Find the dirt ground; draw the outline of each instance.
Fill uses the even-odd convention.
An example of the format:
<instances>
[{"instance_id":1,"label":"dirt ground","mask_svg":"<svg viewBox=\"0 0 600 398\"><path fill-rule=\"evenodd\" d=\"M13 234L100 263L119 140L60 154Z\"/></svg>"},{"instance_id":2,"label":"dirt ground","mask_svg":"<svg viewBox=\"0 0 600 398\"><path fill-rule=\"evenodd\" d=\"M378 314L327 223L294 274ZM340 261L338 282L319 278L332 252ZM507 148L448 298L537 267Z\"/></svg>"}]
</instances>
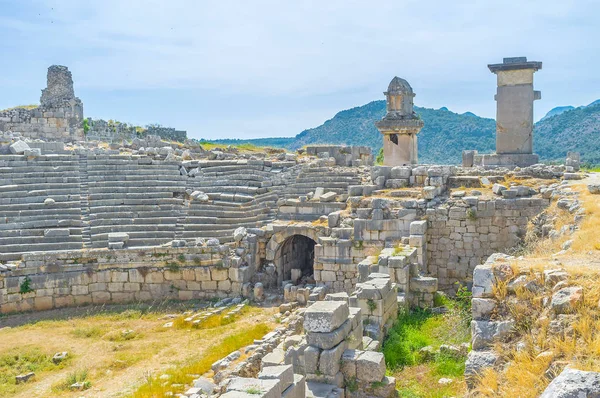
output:
<instances>
[{"instance_id":1,"label":"dirt ground","mask_svg":"<svg viewBox=\"0 0 600 398\"><path fill-rule=\"evenodd\" d=\"M58 352L68 351L70 357L64 368L37 373L35 379L16 387L16 392L3 394L0 389L0 396L21 397L50 397L54 396L77 397L116 397L127 396L150 375L158 376L168 367L184 363L234 332L258 323L267 323L274 329L277 325L273 319L274 308L251 308L237 319L234 323L209 329L199 329L174 327L168 328L162 326L171 320L164 318L166 314L182 314L185 308L178 306L174 308L165 307L153 313L139 307L113 307L71 309L34 314L25 314L0 318L0 356L19 347L25 349L36 349L51 356ZM88 370L88 380L93 384L89 390L74 392L59 392L52 386L64 380L75 371Z\"/></svg>"}]
</instances>

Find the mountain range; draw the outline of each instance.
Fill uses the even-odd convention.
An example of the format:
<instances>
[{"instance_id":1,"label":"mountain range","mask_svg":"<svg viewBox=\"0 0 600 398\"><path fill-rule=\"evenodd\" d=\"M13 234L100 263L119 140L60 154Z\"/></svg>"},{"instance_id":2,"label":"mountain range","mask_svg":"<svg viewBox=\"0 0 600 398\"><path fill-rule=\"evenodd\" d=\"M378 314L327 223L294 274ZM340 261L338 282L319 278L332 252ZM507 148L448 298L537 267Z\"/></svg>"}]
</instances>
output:
<instances>
[{"instance_id":1,"label":"mountain range","mask_svg":"<svg viewBox=\"0 0 600 398\"><path fill-rule=\"evenodd\" d=\"M470 112L459 114L451 111L444 107L439 109L415 107L415 112L424 120L424 126L418 137L419 163L433 163L460 164L463 149L475 149L483 153L489 153L495 151L495 120L477 116ZM534 152L540 155L540 159L547 162L564 161L567 151L576 151L581 153L582 161L589 164L600 165L600 99L587 106L580 107L564 106L551 109L534 127ZM251 143L255 145L283 147L294 150L308 144L331 144L364 145L371 147L376 154L382 146L382 138L373 123L385 116L386 108L385 101L381 100L340 112L320 126L305 130L294 137L286 138L271 138L243 140L223 140L211 141L223 144Z\"/></svg>"}]
</instances>

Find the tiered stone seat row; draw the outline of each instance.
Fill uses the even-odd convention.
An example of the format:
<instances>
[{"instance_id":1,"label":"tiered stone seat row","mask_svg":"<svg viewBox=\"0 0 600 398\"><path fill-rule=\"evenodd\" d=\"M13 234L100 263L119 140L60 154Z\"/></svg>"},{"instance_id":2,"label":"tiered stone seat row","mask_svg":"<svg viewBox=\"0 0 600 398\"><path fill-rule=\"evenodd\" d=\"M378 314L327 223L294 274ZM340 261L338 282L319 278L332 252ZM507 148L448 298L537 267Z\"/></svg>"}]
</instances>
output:
<instances>
[{"instance_id":1,"label":"tiered stone seat row","mask_svg":"<svg viewBox=\"0 0 600 398\"><path fill-rule=\"evenodd\" d=\"M80 208L80 185L78 167L78 158L70 155L54 155L40 156L32 160L24 156L2 156L0 163L0 261L17 259L22 251L43 251L79 249L82 243Z\"/></svg>"},{"instance_id":2,"label":"tiered stone seat row","mask_svg":"<svg viewBox=\"0 0 600 398\"><path fill-rule=\"evenodd\" d=\"M87 174L89 197L89 221L92 247L108 247L108 233L120 232L129 234L127 245L131 247L160 245L175 239L178 218L183 208L186 177L180 175L178 163L152 161L151 165L145 158L138 159L130 156L98 156L87 157Z\"/></svg>"},{"instance_id":3,"label":"tiered stone seat row","mask_svg":"<svg viewBox=\"0 0 600 398\"><path fill-rule=\"evenodd\" d=\"M301 195L305 195L314 191L316 187L320 187L324 188L326 192L333 192L337 194L346 194L350 185L359 185L361 182L360 178L353 171L333 171L326 167L304 167L293 182L289 184L285 189L285 198L296 198Z\"/></svg>"},{"instance_id":4,"label":"tiered stone seat row","mask_svg":"<svg viewBox=\"0 0 600 398\"><path fill-rule=\"evenodd\" d=\"M255 161L209 161L207 162L193 162L189 166L194 178L188 179L188 191L200 191L208 196L209 201L191 200L187 209L180 238L189 239L202 237L207 238L213 237L218 238L223 242L230 242L233 238L233 231L240 226L250 228L262 226L273 220L276 214L275 210L278 195L269 191L274 173L280 173L282 168L273 166L271 162Z\"/></svg>"}]
</instances>

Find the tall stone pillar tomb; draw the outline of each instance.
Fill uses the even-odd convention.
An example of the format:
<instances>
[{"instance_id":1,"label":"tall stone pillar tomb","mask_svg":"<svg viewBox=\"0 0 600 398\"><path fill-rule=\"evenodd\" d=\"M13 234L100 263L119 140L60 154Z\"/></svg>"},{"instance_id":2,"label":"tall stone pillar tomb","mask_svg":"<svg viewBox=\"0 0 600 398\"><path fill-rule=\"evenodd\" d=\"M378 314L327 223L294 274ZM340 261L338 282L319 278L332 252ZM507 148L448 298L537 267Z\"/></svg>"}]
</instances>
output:
<instances>
[{"instance_id":1,"label":"tall stone pillar tomb","mask_svg":"<svg viewBox=\"0 0 600 398\"><path fill-rule=\"evenodd\" d=\"M387 107L387 113L383 119L375 123L376 127L383 136L384 165L389 166L397 166L414 164L418 164L417 135L423 127L424 123L416 114L413 109L413 99L415 95L409 83L405 80L395 76L390 83L387 91L383 93L386 97Z\"/></svg>"},{"instance_id":2,"label":"tall stone pillar tomb","mask_svg":"<svg viewBox=\"0 0 600 398\"><path fill-rule=\"evenodd\" d=\"M541 91L534 91L533 84L534 73L542 68L542 62L528 61L526 57L503 58L503 63L488 65L489 70L497 76L497 91L495 98L497 103L496 154L505 157L505 161L500 163L512 163L519 166L527 166L538 162L538 156L533 154L533 102L541 98Z\"/></svg>"}]
</instances>

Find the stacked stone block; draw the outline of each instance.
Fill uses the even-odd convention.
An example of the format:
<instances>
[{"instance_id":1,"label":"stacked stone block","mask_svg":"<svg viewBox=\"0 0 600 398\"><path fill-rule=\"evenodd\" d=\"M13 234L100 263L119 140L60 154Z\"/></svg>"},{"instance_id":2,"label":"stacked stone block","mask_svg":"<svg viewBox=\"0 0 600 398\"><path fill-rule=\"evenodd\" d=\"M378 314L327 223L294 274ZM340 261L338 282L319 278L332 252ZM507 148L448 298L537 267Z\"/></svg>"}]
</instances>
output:
<instances>
[{"instance_id":1,"label":"stacked stone block","mask_svg":"<svg viewBox=\"0 0 600 398\"><path fill-rule=\"evenodd\" d=\"M98 250L23 254L23 260L9 271L0 273L0 313L34 310L43 310L90 303L98 304L169 299L184 300L240 296L253 271L250 267L237 268L229 258L229 248L223 245L213 246L178 248L157 248L140 250L126 249L116 251ZM31 291L23 293L22 288L25 279Z\"/></svg>"},{"instance_id":2,"label":"stacked stone block","mask_svg":"<svg viewBox=\"0 0 600 398\"><path fill-rule=\"evenodd\" d=\"M335 164L339 166L369 166L373 164L373 158L371 148L364 146L352 146L330 145L308 145L306 149L307 154L311 156L324 157L333 157L336 162Z\"/></svg>"},{"instance_id":3,"label":"stacked stone block","mask_svg":"<svg viewBox=\"0 0 600 398\"><path fill-rule=\"evenodd\" d=\"M349 349L345 351L342 357L342 362L341 367L346 383L345 393L347 398L376 397L387 398L396 397L395 378L385 376L386 371L385 360L383 353L372 351L365 351Z\"/></svg>"},{"instance_id":4,"label":"stacked stone block","mask_svg":"<svg viewBox=\"0 0 600 398\"><path fill-rule=\"evenodd\" d=\"M307 309L305 313L304 324L308 346L304 351L305 370L308 381L330 384L340 387L344 387L344 381L340 366L342 355L352 341L347 337L353 335L353 331L361 327L361 311L354 310L351 312L346 302L340 301L319 301ZM358 344L363 344L361 340Z\"/></svg>"},{"instance_id":5,"label":"stacked stone block","mask_svg":"<svg viewBox=\"0 0 600 398\"><path fill-rule=\"evenodd\" d=\"M351 239L339 239L328 237L318 237L318 243L315 247L314 278L318 283L331 288L333 292L348 291L352 291L353 287L357 281L357 268L353 260L352 251L353 246Z\"/></svg>"},{"instance_id":6,"label":"stacked stone block","mask_svg":"<svg viewBox=\"0 0 600 398\"><path fill-rule=\"evenodd\" d=\"M398 314L398 298L396 286L391 283L390 276L386 274L374 273L369 275L368 279L364 282L356 284L356 289L350 297L349 302L351 306L360 308L362 313L364 326L365 334L375 340L383 341L384 336L392 325Z\"/></svg>"},{"instance_id":7,"label":"stacked stone block","mask_svg":"<svg viewBox=\"0 0 600 398\"><path fill-rule=\"evenodd\" d=\"M376 166L371 169L371 181L380 189L395 189L409 187L423 187L422 193L425 199L432 199L441 194L446 190L449 179L456 174L456 166L451 166L404 165L406 166Z\"/></svg>"},{"instance_id":8,"label":"stacked stone block","mask_svg":"<svg viewBox=\"0 0 600 398\"><path fill-rule=\"evenodd\" d=\"M427 209L427 274L436 275L439 280L440 288L445 291L454 291L456 282L464 283L469 280L476 265L480 264L490 254L516 246L523 239L526 233L529 220L544 210L549 205L549 199L540 198L491 199L481 199L477 197L467 197L463 199L450 201L434 209Z\"/></svg>"}]
</instances>

